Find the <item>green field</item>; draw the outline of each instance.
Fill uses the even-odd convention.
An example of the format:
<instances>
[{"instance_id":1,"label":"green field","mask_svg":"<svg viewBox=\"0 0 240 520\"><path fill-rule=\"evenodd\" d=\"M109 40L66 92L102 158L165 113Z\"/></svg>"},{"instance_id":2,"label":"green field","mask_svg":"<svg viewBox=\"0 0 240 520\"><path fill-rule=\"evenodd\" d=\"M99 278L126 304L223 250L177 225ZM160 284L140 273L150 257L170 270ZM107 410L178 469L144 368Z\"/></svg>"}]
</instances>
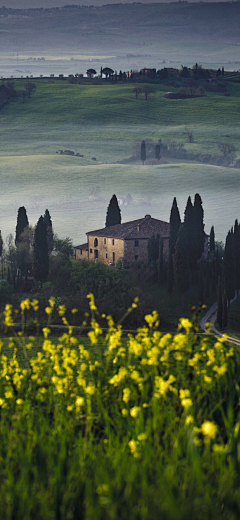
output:
<instances>
[{"instance_id":1,"label":"green field","mask_svg":"<svg viewBox=\"0 0 240 520\"><path fill-rule=\"evenodd\" d=\"M133 91L134 85L100 85L88 84L72 85L60 80L34 79L37 89L32 98L23 103L17 100L6 106L0 112L1 129L0 172L2 183L0 221L3 237L15 230L16 214L19 206L25 205L31 224L35 224L40 214L48 207L53 220L54 229L59 235L72 237L75 244L85 240L85 231L104 226L106 209L111 195L115 192L122 201L122 221L141 217L148 212L159 219L168 220L173 197L176 195L182 215L189 194L193 196L198 191L204 202L206 231L214 224L218 240L223 239L236 218L240 218L238 201L240 172L236 169L176 160L168 158L158 165L145 164L144 168L139 160L123 164L117 164L132 156L133 143L145 139L166 139L184 143L187 150L203 153L217 154L219 142L230 142L236 146L239 158L239 107L240 85L230 84L231 97L226 97L221 94L210 93L205 97L180 100L170 100L163 97L164 92L170 88L156 85L156 91L146 102L142 96L136 101ZM186 136L182 133L186 125L194 132L194 144L186 143ZM69 149L85 157L71 157L55 154L60 149ZM15 80L16 88L23 88L24 80ZM125 199L130 194L133 202L125 206Z\"/></svg>"}]
</instances>

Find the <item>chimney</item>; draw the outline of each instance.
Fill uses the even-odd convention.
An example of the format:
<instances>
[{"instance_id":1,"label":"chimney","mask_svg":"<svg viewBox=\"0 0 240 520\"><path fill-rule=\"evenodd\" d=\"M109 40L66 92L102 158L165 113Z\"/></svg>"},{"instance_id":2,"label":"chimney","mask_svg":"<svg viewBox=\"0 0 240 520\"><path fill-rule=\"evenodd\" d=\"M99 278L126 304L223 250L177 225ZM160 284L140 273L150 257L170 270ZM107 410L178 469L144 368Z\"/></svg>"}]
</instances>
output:
<instances>
[{"instance_id":1,"label":"chimney","mask_svg":"<svg viewBox=\"0 0 240 520\"><path fill-rule=\"evenodd\" d=\"M140 232L140 224L138 222L137 227L137 232Z\"/></svg>"},{"instance_id":2,"label":"chimney","mask_svg":"<svg viewBox=\"0 0 240 520\"><path fill-rule=\"evenodd\" d=\"M150 214L146 214L145 217L145 219L151 218L151 215Z\"/></svg>"}]
</instances>

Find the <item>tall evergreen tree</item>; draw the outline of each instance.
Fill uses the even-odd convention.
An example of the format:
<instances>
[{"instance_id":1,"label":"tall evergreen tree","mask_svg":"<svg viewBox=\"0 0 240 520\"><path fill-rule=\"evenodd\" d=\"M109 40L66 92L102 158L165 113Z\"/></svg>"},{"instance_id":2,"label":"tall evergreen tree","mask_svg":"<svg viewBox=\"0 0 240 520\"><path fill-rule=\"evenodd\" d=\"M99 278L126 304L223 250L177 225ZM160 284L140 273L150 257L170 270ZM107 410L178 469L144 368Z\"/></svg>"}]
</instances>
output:
<instances>
[{"instance_id":1,"label":"tall evergreen tree","mask_svg":"<svg viewBox=\"0 0 240 520\"><path fill-rule=\"evenodd\" d=\"M121 212L118 203L116 195L114 194L111 199L109 205L107 209L106 221L105 226L107 227L112 226L117 224L121 224Z\"/></svg>"},{"instance_id":2,"label":"tall evergreen tree","mask_svg":"<svg viewBox=\"0 0 240 520\"><path fill-rule=\"evenodd\" d=\"M185 230L186 238L186 251L188 259L188 264L191 273L195 269L196 265L196 258L195 235L195 226L194 209L192 203L190 195L187 201L187 203L184 214L184 221L183 225Z\"/></svg>"},{"instance_id":3,"label":"tall evergreen tree","mask_svg":"<svg viewBox=\"0 0 240 520\"><path fill-rule=\"evenodd\" d=\"M179 290L182 294L182 296L186 293L189 287L189 262L187 248L187 242L186 229L183 223L179 231L177 240L175 248L174 261L174 278L176 282L177 286Z\"/></svg>"},{"instance_id":4,"label":"tall evergreen tree","mask_svg":"<svg viewBox=\"0 0 240 520\"><path fill-rule=\"evenodd\" d=\"M41 287L43 282L47 280L48 273L49 269L49 256L47 238L47 227L42 216L38 220L35 230L34 241L34 251L33 264L34 278L41 282Z\"/></svg>"},{"instance_id":5,"label":"tall evergreen tree","mask_svg":"<svg viewBox=\"0 0 240 520\"><path fill-rule=\"evenodd\" d=\"M158 265L158 283L163 283L165 275L163 252L163 242L162 238L159 237L158 240L159 244L159 248Z\"/></svg>"},{"instance_id":6,"label":"tall evergreen tree","mask_svg":"<svg viewBox=\"0 0 240 520\"><path fill-rule=\"evenodd\" d=\"M223 304L222 321L222 327L225 328L227 327L228 321L228 311L227 296L225 291L224 290L223 299Z\"/></svg>"},{"instance_id":7,"label":"tall evergreen tree","mask_svg":"<svg viewBox=\"0 0 240 520\"><path fill-rule=\"evenodd\" d=\"M233 230L230 230L226 238L224 257L223 264L223 276L224 288L228 302L234 297L235 293L235 284L236 280L235 273L234 248L233 239Z\"/></svg>"},{"instance_id":8,"label":"tall evergreen tree","mask_svg":"<svg viewBox=\"0 0 240 520\"><path fill-rule=\"evenodd\" d=\"M234 230L234 250L235 270L235 276L236 278L235 285L237 292L237 299L238 297L238 293L240 289L240 224L238 224L238 220L235 221Z\"/></svg>"},{"instance_id":9,"label":"tall evergreen tree","mask_svg":"<svg viewBox=\"0 0 240 520\"><path fill-rule=\"evenodd\" d=\"M214 253L215 249L215 235L214 228L212 225L210 232L210 253Z\"/></svg>"},{"instance_id":10,"label":"tall evergreen tree","mask_svg":"<svg viewBox=\"0 0 240 520\"><path fill-rule=\"evenodd\" d=\"M147 247L148 249L148 255L151 261L155 262L158 260L159 256L159 234L156 238L155 235L151 235L153 236L149 239Z\"/></svg>"},{"instance_id":11,"label":"tall evergreen tree","mask_svg":"<svg viewBox=\"0 0 240 520\"><path fill-rule=\"evenodd\" d=\"M144 165L146 158L146 145L144 139L141 144L141 160L143 164Z\"/></svg>"},{"instance_id":12,"label":"tall evergreen tree","mask_svg":"<svg viewBox=\"0 0 240 520\"><path fill-rule=\"evenodd\" d=\"M195 248L196 260L200 259L202 254L204 250L205 237L204 230L204 213L202 205L202 200L199 194L195 194L194 203L194 226L195 244Z\"/></svg>"},{"instance_id":13,"label":"tall evergreen tree","mask_svg":"<svg viewBox=\"0 0 240 520\"><path fill-rule=\"evenodd\" d=\"M169 254L174 254L176 241L177 241L178 232L181 225L181 221L180 216L179 209L178 209L176 197L174 197L172 206L170 214L170 228L169 249Z\"/></svg>"},{"instance_id":14,"label":"tall evergreen tree","mask_svg":"<svg viewBox=\"0 0 240 520\"><path fill-rule=\"evenodd\" d=\"M169 294L171 294L173 289L174 281L174 272L173 259L173 255L171 254L169 254L168 266L167 277L167 290Z\"/></svg>"},{"instance_id":15,"label":"tall evergreen tree","mask_svg":"<svg viewBox=\"0 0 240 520\"><path fill-rule=\"evenodd\" d=\"M221 329L223 325L222 320L223 322L223 301L222 286L222 282L219 276L217 295L217 321Z\"/></svg>"},{"instance_id":16,"label":"tall evergreen tree","mask_svg":"<svg viewBox=\"0 0 240 520\"><path fill-rule=\"evenodd\" d=\"M202 304L204 303L204 267L203 262L201 262L199 274L199 303Z\"/></svg>"},{"instance_id":17,"label":"tall evergreen tree","mask_svg":"<svg viewBox=\"0 0 240 520\"><path fill-rule=\"evenodd\" d=\"M17 222L16 230L15 243L16 247L21 241L21 236L24 231L24 230L29 224L27 215L25 207L23 206L18 209Z\"/></svg>"},{"instance_id":18,"label":"tall evergreen tree","mask_svg":"<svg viewBox=\"0 0 240 520\"><path fill-rule=\"evenodd\" d=\"M47 227L47 236L48 248L49 254L53 249L53 233L52 222L50 214L48 209L46 209L45 212L43 219Z\"/></svg>"}]
</instances>

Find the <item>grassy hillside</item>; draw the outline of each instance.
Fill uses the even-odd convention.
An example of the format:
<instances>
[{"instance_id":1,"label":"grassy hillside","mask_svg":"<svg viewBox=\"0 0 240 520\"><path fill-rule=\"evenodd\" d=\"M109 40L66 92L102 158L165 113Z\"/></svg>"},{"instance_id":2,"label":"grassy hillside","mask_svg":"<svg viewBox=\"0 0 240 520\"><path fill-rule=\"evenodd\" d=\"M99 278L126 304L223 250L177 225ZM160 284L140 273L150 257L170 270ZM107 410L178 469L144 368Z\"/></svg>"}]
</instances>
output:
<instances>
[{"instance_id":1,"label":"grassy hillside","mask_svg":"<svg viewBox=\"0 0 240 520\"><path fill-rule=\"evenodd\" d=\"M156 86L156 91L146 102L143 97L136 100L132 90L134 85L97 85L72 85L63 80L54 79L53 84L45 79L33 79L37 87L35 94L23 104L19 99L4 107L0 113L1 128L0 169L2 183L0 221L3 237L14 232L18 207L25 204L31 224L35 224L41 213L48 207L52 216L55 231L63 236L70 235L76 244L85 241L85 232L104 224L107 205L114 191L122 200L122 221L138 218L149 212L159 218L168 221L173 195L177 198L182 215L188 194L200 193L204 201L206 232L214 223L218 238L224 240L228 229L239 216L239 170L180 161L168 158L159 165L146 164L143 168L139 159L132 163L115 164L131 156L134 142L149 138L156 141L160 138L184 143L186 149L202 153L219 153L218 146L221 141L234 143L239 148L239 100L240 86L234 84L234 95L227 97L211 93L206 97L181 100L169 100L162 96L168 87ZM55 154L60 149L71 149L85 157L70 157ZM194 144L189 144L183 130L186 125L192 129L194 134ZM15 81L17 89L23 88L25 80ZM129 193L132 198L131 204L125 205L124 200Z\"/></svg>"}]
</instances>

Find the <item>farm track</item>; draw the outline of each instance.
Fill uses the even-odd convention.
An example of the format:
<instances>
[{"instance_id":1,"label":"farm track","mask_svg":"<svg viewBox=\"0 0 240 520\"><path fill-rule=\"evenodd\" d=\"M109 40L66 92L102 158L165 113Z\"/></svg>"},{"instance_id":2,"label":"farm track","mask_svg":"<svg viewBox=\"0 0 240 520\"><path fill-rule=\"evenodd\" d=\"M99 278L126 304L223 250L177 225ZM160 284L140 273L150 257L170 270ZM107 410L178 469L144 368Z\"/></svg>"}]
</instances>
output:
<instances>
[{"instance_id":1,"label":"farm track","mask_svg":"<svg viewBox=\"0 0 240 520\"><path fill-rule=\"evenodd\" d=\"M217 302L215 302L203 317L200 322L200 326L202 330L206 333L207 331L206 323L210 323L210 329L212 334L217 337L222 337L225 335L216 329L214 324L215 324L217 317ZM227 335L227 341L232 344L239 348L240 348L240 339L235 338L231 336ZM230 302L231 305L237 298L237 292L234 297Z\"/></svg>"}]
</instances>

